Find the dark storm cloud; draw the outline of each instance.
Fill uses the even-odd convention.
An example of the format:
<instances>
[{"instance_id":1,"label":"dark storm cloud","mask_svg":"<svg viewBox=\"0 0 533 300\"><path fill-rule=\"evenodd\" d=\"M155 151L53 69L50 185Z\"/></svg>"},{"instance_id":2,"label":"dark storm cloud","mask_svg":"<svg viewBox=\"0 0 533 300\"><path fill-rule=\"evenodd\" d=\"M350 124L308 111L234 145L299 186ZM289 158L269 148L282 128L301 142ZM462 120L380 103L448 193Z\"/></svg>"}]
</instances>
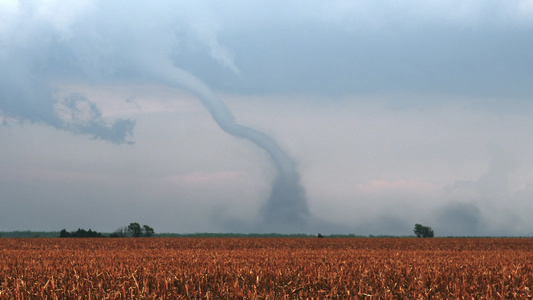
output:
<instances>
[{"instance_id":1,"label":"dark storm cloud","mask_svg":"<svg viewBox=\"0 0 533 300\"><path fill-rule=\"evenodd\" d=\"M436 222L442 230L444 235L461 235L465 236L486 235L510 235L523 229L515 228L519 218L513 211L517 204L513 199L523 191L512 193L509 186L509 177L511 173L517 170L520 165L513 154L498 145L490 144L488 148L489 159L489 169L476 180L459 180L446 187L445 191L451 199L463 199L459 200L454 200L435 209Z\"/></svg>"},{"instance_id":2,"label":"dark storm cloud","mask_svg":"<svg viewBox=\"0 0 533 300\"><path fill-rule=\"evenodd\" d=\"M2 40L5 49L0 57L0 108L4 115L23 121L38 122L69 130L54 112L54 79L63 78L99 81L120 78L151 79L145 69L169 57L180 67L203 79L210 86L222 92L252 94L307 93L329 95L367 94L403 92L427 94L454 94L480 96L505 95L510 98L524 98L531 94L533 74L533 39L530 34L533 25L526 22L517 24L507 21L513 18L497 13L502 5L486 5L479 13L475 5L458 21L443 21L438 14L431 20L436 8L420 3L420 10L428 9L428 17L408 6L371 4L362 2L351 5L342 1L322 8L317 2L311 6L324 10L324 15L339 13L339 21L319 17L318 12L302 11L297 3L290 3L282 16L275 16L276 5L243 5L230 9L223 5L163 2L153 6L140 2L83 2L79 5L58 2L49 6L30 1L19 3L15 21L8 22ZM97 131L77 125L77 132L122 143L131 134L132 120L99 121ZM478 104L501 109L500 105L485 99ZM271 15L273 21L267 25L260 22L269 19ZM480 20L470 22L469 15ZM507 108L517 102L510 99ZM404 98L400 105L410 105Z\"/></svg>"},{"instance_id":3,"label":"dark storm cloud","mask_svg":"<svg viewBox=\"0 0 533 300\"><path fill-rule=\"evenodd\" d=\"M476 204L460 202L450 202L439 208L436 214L436 223L439 229L438 235L443 236L449 235L452 236L474 236L482 234L483 230L482 226L483 224L482 215L481 211Z\"/></svg>"},{"instance_id":4,"label":"dark storm cloud","mask_svg":"<svg viewBox=\"0 0 533 300\"><path fill-rule=\"evenodd\" d=\"M90 72L106 65L106 61L92 60L103 48L98 44L87 44L83 51L89 55L77 55L78 41L87 40L91 37L82 36L72 37L65 36L71 29L67 27L57 27L53 20L48 19L40 15L39 5L31 2L21 2L19 9L19 18L11 24L13 32L10 32L5 40L6 47L0 60L0 112L6 117L23 122L40 123L75 133L86 134L99 139L108 140L117 143L124 143L132 133L134 121L121 119L107 121L102 119L97 107L87 99L83 99L86 105L84 114L88 114L90 118L82 121L75 117L66 120L56 111L56 106L59 102L65 110L74 109L66 114L72 116L81 114L80 108L72 102L76 97L81 100L79 96L68 96L62 99L55 95L55 89L54 82L62 76L67 76L73 79L86 77Z\"/></svg>"},{"instance_id":5,"label":"dark storm cloud","mask_svg":"<svg viewBox=\"0 0 533 300\"><path fill-rule=\"evenodd\" d=\"M463 28L459 26L439 26L421 23L410 26L406 24L395 24L378 31L348 31L343 28L312 24L303 31L296 28L287 28L274 26L257 31L246 31L233 35L221 36L225 43L235 51L242 76L223 76L224 70L208 61L192 66L192 62L199 60L182 58L182 62L218 89L241 93L317 93L326 95L390 93L408 91L415 93L481 96L506 96L522 99L530 95L533 89L529 83L533 78L533 54L526 50L532 48L531 28L510 30L495 28ZM492 105L483 101L477 105Z\"/></svg>"}]
</instances>

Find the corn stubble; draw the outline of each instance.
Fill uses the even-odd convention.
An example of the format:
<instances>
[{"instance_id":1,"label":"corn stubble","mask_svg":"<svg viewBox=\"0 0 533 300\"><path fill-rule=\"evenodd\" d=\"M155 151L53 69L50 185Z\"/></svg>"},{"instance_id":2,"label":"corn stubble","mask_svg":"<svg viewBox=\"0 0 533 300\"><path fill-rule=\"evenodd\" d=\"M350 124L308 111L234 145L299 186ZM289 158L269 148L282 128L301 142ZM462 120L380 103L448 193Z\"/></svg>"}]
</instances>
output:
<instances>
[{"instance_id":1,"label":"corn stubble","mask_svg":"<svg viewBox=\"0 0 533 300\"><path fill-rule=\"evenodd\" d=\"M236 299L314 299L341 298L364 299L466 299L531 298L533 285L533 239L427 239L327 238L323 239L295 238L144 238L102 239L0 239L0 299Z\"/></svg>"}]
</instances>

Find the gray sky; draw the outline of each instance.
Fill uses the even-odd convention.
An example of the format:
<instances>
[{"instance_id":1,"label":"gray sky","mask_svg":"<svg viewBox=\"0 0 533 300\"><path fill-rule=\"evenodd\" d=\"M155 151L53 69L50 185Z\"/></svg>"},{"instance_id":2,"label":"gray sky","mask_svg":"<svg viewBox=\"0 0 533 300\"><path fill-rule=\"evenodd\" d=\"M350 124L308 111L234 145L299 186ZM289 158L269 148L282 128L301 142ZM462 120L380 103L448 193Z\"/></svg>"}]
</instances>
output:
<instances>
[{"instance_id":1,"label":"gray sky","mask_svg":"<svg viewBox=\"0 0 533 300\"><path fill-rule=\"evenodd\" d=\"M531 154L533 147L533 0L450 1L147 1L32 1L0 0L0 230L74 230L82 228L108 232L134 221L152 226L158 232L239 232L262 231L409 235L417 222L432 227L437 235L533 235L533 158ZM271 225L262 213L278 173L270 156L252 142L225 133L213 119L201 96L213 92L214 106L224 102L237 123L269 135L295 163L310 217L305 223Z\"/></svg>"}]
</instances>

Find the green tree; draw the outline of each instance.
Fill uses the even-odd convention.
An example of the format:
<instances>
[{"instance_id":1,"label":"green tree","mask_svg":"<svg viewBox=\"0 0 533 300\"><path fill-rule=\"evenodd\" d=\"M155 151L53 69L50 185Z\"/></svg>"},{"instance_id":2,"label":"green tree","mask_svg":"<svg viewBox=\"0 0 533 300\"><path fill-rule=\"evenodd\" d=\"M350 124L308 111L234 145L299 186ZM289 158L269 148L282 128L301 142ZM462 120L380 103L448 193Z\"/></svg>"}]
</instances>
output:
<instances>
[{"instance_id":1,"label":"green tree","mask_svg":"<svg viewBox=\"0 0 533 300\"><path fill-rule=\"evenodd\" d=\"M150 237L154 235L154 229L147 225L143 225L143 235L146 237Z\"/></svg>"},{"instance_id":2,"label":"green tree","mask_svg":"<svg viewBox=\"0 0 533 300\"><path fill-rule=\"evenodd\" d=\"M424 237L422 238L434 237L434 232L431 227L424 226L420 224L415 224L414 233L415 233L417 237Z\"/></svg>"},{"instance_id":3,"label":"green tree","mask_svg":"<svg viewBox=\"0 0 533 300\"><path fill-rule=\"evenodd\" d=\"M142 233L142 229L139 223L135 222L134 223L130 223L130 224L128 227L128 231L131 235L133 237L141 237Z\"/></svg>"},{"instance_id":4,"label":"green tree","mask_svg":"<svg viewBox=\"0 0 533 300\"><path fill-rule=\"evenodd\" d=\"M70 237L70 233L65 229L62 229L60 233L60 236L61 238Z\"/></svg>"},{"instance_id":5,"label":"green tree","mask_svg":"<svg viewBox=\"0 0 533 300\"><path fill-rule=\"evenodd\" d=\"M61 230L60 235L61 238L69 238L67 237L78 238L97 237L102 237L104 236L100 233L96 231L82 229L79 228L77 231L68 232L66 229Z\"/></svg>"}]
</instances>

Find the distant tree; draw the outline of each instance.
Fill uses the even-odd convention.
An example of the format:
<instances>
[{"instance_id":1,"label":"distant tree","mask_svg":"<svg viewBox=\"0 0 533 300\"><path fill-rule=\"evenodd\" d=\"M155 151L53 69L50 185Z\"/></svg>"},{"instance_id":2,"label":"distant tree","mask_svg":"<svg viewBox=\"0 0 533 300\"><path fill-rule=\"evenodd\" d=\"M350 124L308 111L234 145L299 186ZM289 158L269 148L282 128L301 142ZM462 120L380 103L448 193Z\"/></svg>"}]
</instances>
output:
<instances>
[{"instance_id":1,"label":"distant tree","mask_svg":"<svg viewBox=\"0 0 533 300\"><path fill-rule=\"evenodd\" d=\"M102 234L98 232L94 231L93 232L90 228L87 232L86 230L85 237L102 237Z\"/></svg>"},{"instance_id":2,"label":"distant tree","mask_svg":"<svg viewBox=\"0 0 533 300\"><path fill-rule=\"evenodd\" d=\"M148 225L144 225L141 227L140 223L134 222L132 223L131 223L127 226L120 227L110 234L110 237L125 237L129 235L129 236L134 237L139 237L143 236L146 237L150 237L154 235L154 229Z\"/></svg>"},{"instance_id":3,"label":"distant tree","mask_svg":"<svg viewBox=\"0 0 533 300\"><path fill-rule=\"evenodd\" d=\"M141 237L142 233L142 229L139 223L135 222L134 223L130 223L130 224L128 227L128 231L131 235L133 237Z\"/></svg>"},{"instance_id":4,"label":"distant tree","mask_svg":"<svg viewBox=\"0 0 533 300\"><path fill-rule=\"evenodd\" d=\"M62 229L60 232L60 237L63 238L70 237L70 233L65 229Z\"/></svg>"},{"instance_id":5,"label":"distant tree","mask_svg":"<svg viewBox=\"0 0 533 300\"><path fill-rule=\"evenodd\" d=\"M128 228L127 226L123 226L118 228L109 236L112 237L126 237L128 232Z\"/></svg>"},{"instance_id":6,"label":"distant tree","mask_svg":"<svg viewBox=\"0 0 533 300\"><path fill-rule=\"evenodd\" d=\"M154 235L154 229L147 225L143 225L142 231L144 236L146 237L150 237Z\"/></svg>"},{"instance_id":7,"label":"distant tree","mask_svg":"<svg viewBox=\"0 0 533 300\"><path fill-rule=\"evenodd\" d=\"M90 228L87 232L85 229L78 229L77 231L69 232L65 230L67 229L63 229L60 233L60 237L63 238L74 237L78 238L95 237L104 237L101 233L94 231L93 232Z\"/></svg>"},{"instance_id":8,"label":"distant tree","mask_svg":"<svg viewBox=\"0 0 533 300\"><path fill-rule=\"evenodd\" d=\"M86 237L88 235L86 230L82 229L79 228L77 231L72 233L71 236L74 237Z\"/></svg>"},{"instance_id":9,"label":"distant tree","mask_svg":"<svg viewBox=\"0 0 533 300\"><path fill-rule=\"evenodd\" d=\"M415 233L417 237L421 237L426 238L434 237L434 232L431 227L424 226L420 224L415 224L414 233Z\"/></svg>"}]
</instances>

